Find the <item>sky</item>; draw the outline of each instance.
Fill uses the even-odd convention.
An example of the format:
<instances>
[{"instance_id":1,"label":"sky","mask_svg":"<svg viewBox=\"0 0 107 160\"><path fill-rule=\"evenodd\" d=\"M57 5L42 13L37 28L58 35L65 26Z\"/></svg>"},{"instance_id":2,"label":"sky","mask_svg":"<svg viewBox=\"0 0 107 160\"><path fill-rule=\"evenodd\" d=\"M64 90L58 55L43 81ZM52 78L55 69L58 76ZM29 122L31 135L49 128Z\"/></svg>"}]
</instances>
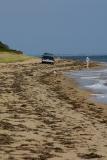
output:
<instances>
[{"instance_id":1,"label":"sky","mask_svg":"<svg viewBox=\"0 0 107 160\"><path fill-rule=\"evenodd\" d=\"M53 53L57 55L86 55L107 54L107 0L0 0L0 41L4 42L14 49L21 50L27 54L32 55L39 55L45 52Z\"/></svg>"}]
</instances>

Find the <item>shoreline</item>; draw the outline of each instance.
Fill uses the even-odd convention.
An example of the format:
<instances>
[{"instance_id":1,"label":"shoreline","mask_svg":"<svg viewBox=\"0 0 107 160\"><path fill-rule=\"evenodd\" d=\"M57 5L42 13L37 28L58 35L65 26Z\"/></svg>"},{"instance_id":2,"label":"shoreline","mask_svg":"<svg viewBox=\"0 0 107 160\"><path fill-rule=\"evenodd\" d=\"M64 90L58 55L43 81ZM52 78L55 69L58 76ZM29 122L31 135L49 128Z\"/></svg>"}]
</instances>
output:
<instances>
[{"instance_id":1,"label":"shoreline","mask_svg":"<svg viewBox=\"0 0 107 160\"><path fill-rule=\"evenodd\" d=\"M80 86L79 82L75 81L77 80L71 76L71 77L64 75L73 82L75 88L78 88L78 91L81 92L81 95L83 91L83 98L85 96L87 99L87 101L92 102L96 104L97 106L101 105L100 106L102 105L103 107L107 107L107 104L105 103L99 102L94 98L93 97L94 92L90 89L82 88L82 86ZM96 69L100 69L98 68L96 68ZM101 68L102 70L102 65ZM71 70L70 72L72 72ZM104 66L104 68L105 68L105 67ZM96 94L97 94L97 93L96 92ZM94 68L94 69L95 69L95 68Z\"/></svg>"},{"instance_id":2,"label":"shoreline","mask_svg":"<svg viewBox=\"0 0 107 160\"><path fill-rule=\"evenodd\" d=\"M76 84L74 80L64 76L64 72L68 70L77 70L81 69L85 67L85 63L78 62L74 61L59 61L54 65L41 64L36 61L34 61L24 63L9 64L5 65L0 68L0 90L1 88L0 97L0 107L1 111L0 116L1 117L0 124L0 159L10 159L23 160L27 159L30 160L34 159L41 160L68 160L75 159L73 160L91 159L95 159L99 158L102 160L106 160L107 158L106 146L107 136L107 111L106 107L103 108L100 104L96 104L92 102L87 100L89 93L85 91L80 89ZM97 64L93 64L92 67L98 66Z\"/></svg>"}]
</instances>

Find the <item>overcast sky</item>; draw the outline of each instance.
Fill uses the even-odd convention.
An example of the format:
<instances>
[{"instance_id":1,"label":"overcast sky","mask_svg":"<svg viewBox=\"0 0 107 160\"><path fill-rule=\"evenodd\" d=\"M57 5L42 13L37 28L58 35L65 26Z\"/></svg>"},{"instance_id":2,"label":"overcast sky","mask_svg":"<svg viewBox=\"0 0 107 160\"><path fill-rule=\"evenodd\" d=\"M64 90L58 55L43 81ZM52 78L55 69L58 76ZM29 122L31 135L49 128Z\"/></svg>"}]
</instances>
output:
<instances>
[{"instance_id":1,"label":"overcast sky","mask_svg":"<svg viewBox=\"0 0 107 160\"><path fill-rule=\"evenodd\" d=\"M0 40L8 44L12 48L21 50L28 54L40 54L44 52L51 52L57 54L73 55L80 54L107 54L107 0L0 0Z\"/></svg>"}]
</instances>

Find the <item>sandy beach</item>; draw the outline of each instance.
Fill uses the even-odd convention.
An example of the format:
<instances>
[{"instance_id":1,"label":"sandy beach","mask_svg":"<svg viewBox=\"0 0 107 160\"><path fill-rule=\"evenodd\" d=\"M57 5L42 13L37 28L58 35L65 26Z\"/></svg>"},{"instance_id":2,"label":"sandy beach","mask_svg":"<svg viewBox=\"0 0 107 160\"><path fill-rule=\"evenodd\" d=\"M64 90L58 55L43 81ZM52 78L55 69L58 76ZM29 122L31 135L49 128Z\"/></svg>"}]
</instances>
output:
<instances>
[{"instance_id":1,"label":"sandy beach","mask_svg":"<svg viewBox=\"0 0 107 160\"><path fill-rule=\"evenodd\" d=\"M88 100L89 93L83 90L80 90L74 80L64 76L64 71L73 70L79 70L85 68L85 64L78 61L59 61L54 64L56 65L40 64L38 60L32 60L32 61L8 64L0 64L0 159L3 160L85 160L89 159L94 160L107 160L107 106L105 105L95 103ZM97 65L93 63L90 67L94 67Z\"/></svg>"}]
</instances>

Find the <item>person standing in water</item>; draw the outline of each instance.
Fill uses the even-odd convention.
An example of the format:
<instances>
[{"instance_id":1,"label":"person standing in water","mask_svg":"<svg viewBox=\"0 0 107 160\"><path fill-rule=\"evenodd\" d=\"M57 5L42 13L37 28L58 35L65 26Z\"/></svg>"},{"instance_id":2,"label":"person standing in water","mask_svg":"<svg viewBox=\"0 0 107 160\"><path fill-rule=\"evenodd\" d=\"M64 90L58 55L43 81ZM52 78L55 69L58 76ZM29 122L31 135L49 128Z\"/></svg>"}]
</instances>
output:
<instances>
[{"instance_id":1,"label":"person standing in water","mask_svg":"<svg viewBox=\"0 0 107 160\"><path fill-rule=\"evenodd\" d=\"M91 58L87 57L86 58L87 70L89 67L90 59Z\"/></svg>"}]
</instances>

